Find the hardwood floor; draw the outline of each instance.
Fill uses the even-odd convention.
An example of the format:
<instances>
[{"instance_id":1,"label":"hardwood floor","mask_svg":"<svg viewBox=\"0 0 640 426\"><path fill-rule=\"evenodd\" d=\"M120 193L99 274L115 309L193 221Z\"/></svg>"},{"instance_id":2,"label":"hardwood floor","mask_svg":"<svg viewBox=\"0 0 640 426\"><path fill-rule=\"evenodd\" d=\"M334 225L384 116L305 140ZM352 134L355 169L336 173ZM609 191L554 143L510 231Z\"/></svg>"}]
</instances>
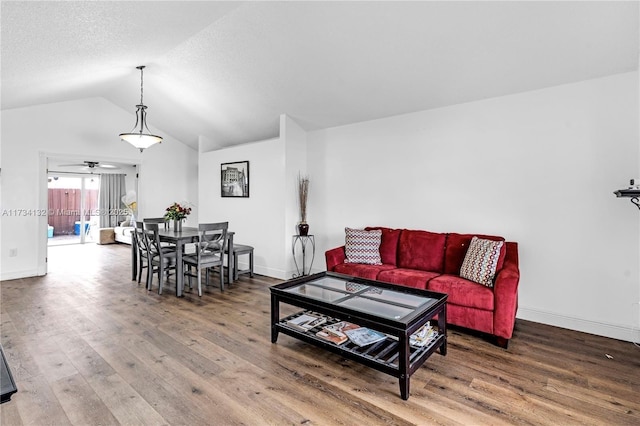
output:
<instances>
[{"instance_id":1,"label":"hardwood floor","mask_svg":"<svg viewBox=\"0 0 640 426\"><path fill-rule=\"evenodd\" d=\"M515 424L548 425L640 424L640 349L633 344L518 320L514 337L506 351L477 336L458 330L450 330L447 356L434 355L411 377L411 395L408 401L400 399L397 379L280 334L277 344L270 344L268 287L280 281L261 276L250 279L244 276L222 294L214 279L201 299L194 290L179 300L170 289L158 296L156 278L152 293L130 280L129 247L122 245L50 247L48 276L1 282L1 341L19 390L8 403L0 405L1 425L129 425L138 424L161 425L284 425L385 424L500 425Z\"/></svg>"}]
</instances>

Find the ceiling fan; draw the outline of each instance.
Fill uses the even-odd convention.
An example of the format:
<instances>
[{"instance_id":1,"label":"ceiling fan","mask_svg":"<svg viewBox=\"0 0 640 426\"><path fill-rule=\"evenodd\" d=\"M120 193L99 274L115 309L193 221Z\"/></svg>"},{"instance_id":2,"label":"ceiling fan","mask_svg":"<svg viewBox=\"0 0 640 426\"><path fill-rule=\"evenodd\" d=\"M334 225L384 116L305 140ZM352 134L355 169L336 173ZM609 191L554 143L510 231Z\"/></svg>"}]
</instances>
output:
<instances>
[{"instance_id":1,"label":"ceiling fan","mask_svg":"<svg viewBox=\"0 0 640 426\"><path fill-rule=\"evenodd\" d=\"M115 170L121 168L117 166L112 164L101 164L97 161L85 161L81 164L61 164L60 167L81 167L85 170L89 170L93 172L96 168L100 169L104 169Z\"/></svg>"}]
</instances>

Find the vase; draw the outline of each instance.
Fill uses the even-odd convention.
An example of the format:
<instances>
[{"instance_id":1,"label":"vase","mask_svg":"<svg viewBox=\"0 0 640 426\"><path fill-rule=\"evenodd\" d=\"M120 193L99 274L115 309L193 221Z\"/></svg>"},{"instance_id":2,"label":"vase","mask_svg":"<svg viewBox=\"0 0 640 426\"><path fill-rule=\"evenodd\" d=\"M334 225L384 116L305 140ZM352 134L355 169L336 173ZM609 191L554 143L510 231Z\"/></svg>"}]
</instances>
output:
<instances>
[{"instance_id":1,"label":"vase","mask_svg":"<svg viewBox=\"0 0 640 426\"><path fill-rule=\"evenodd\" d=\"M298 232L300 236L307 236L308 234L309 229L309 225L305 222L302 222L298 224Z\"/></svg>"},{"instance_id":2,"label":"vase","mask_svg":"<svg viewBox=\"0 0 640 426\"><path fill-rule=\"evenodd\" d=\"M174 227L174 232L182 232L182 220L175 220L173 221Z\"/></svg>"}]
</instances>

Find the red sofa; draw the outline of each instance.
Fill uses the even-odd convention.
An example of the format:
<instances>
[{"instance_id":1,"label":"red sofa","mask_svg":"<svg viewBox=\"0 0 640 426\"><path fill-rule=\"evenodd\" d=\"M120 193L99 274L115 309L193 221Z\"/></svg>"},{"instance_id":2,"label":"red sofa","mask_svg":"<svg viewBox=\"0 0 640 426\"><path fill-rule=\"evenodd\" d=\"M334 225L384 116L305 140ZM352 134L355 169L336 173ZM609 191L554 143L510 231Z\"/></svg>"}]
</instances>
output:
<instances>
[{"instance_id":1,"label":"red sofa","mask_svg":"<svg viewBox=\"0 0 640 426\"><path fill-rule=\"evenodd\" d=\"M345 246L337 247L325 252L327 270L339 273L401 285L435 291L448 294L447 313L447 322L454 325L482 332L495 337L496 344L506 349L513 332L518 301L519 268L518 247L516 242L504 242L498 259L493 287L489 287L460 277L460 270L473 234L439 233L417 230L395 229L380 227L369 227L364 230L380 229L382 233L380 247L381 265L346 263ZM497 241L505 241L502 237L483 235L474 235L480 238Z\"/></svg>"}]
</instances>

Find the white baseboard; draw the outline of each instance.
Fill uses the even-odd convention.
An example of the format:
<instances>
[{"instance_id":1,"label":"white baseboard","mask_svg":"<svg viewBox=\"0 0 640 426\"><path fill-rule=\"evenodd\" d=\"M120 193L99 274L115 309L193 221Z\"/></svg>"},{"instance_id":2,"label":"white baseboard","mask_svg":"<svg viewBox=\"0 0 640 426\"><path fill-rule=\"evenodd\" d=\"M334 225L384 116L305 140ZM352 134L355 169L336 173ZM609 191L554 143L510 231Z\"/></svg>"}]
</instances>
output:
<instances>
[{"instance_id":1,"label":"white baseboard","mask_svg":"<svg viewBox=\"0 0 640 426\"><path fill-rule=\"evenodd\" d=\"M17 279L41 276L45 274L39 273L37 269L29 269L31 270L17 271L13 271L6 273L3 272L0 276L0 281L5 281Z\"/></svg>"},{"instance_id":2,"label":"white baseboard","mask_svg":"<svg viewBox=\"0 0 640 426\"><path fill-rule=\"evenodd\" d=\"M636 327L605 323L589 320L561 315L555 313L526 308L518 307L517 318L568 329L592 334L630 342L640 342L640 330Z\"/></svg>"},{"instance_id":3,"label":"white baseboard","mask_svg":"<svg viewBox=\"0 0 640 426\"><path fill-rule=\"evenodd\" d=\"M262 266L254 265L254 273L256 274L263 275L274 278L283 280L287 280L292 279L293 275L298 273L294 270L286 271L278 269L270 268ZM238 263L239 269L247 269L249 266L248 262L246 263L239 261ZM319 272L323 272L323 270L318 270L312 269L311 274L314 274Z\"/></svg>"},{"instance_id":4,"label":"white baseboard","mask_svg":"<svg viewBox=\"0 0 640 426\"><path fill-rule=\"evenodd\" d=\"M286 271L278 269L271 268L260 266L254 264L254 273L265 276L285 280L291 277L286 277ZM244 269L248 268L248 263L244 266L242 262L239 262L239 269Z\"/></svg>"}]
</instances>

